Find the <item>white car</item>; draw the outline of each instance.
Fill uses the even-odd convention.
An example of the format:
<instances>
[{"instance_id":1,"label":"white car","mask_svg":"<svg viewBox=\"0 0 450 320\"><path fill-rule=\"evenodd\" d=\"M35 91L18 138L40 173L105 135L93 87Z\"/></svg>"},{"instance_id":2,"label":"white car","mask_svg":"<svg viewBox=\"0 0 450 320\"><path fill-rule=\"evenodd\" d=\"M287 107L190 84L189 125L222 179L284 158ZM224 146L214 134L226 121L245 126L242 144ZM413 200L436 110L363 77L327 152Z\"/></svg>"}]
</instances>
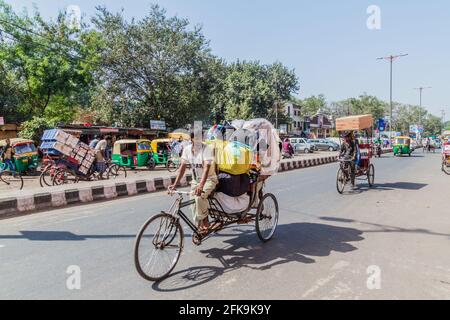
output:
<instances>
[{"instance_id":1,"label":"white car","mask_svg":"<svg viewBox=\"0 0 450 320\"><path fill-rule=\"evenodd\" d=\"M301 153L311 153L315 151L316 149L314 145L314 144L309 143L306 139L302 138L289 138L290 142L293 147L296 154Z\"/></svg>"}]
</instances>

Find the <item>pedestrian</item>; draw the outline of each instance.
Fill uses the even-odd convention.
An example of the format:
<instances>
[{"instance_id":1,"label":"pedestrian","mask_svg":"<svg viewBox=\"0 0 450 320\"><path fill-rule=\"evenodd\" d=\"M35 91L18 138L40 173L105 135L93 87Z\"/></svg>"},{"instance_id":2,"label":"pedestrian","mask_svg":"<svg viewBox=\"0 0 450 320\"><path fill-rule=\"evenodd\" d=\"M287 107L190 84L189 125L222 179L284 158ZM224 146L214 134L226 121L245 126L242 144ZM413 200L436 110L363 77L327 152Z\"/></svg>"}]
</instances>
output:
<instances>
[{"instance_id":1,"label":"pedestrian","mask_svg":"<svg viewBox=\"0 0 450 320\"><path fill-rule=\"evenodd\" d=\"M5 164L5 169L8 169L13 172L16 170L15 165L13 160L14 158L14 150L11 144L11 142L9 138L8 138L5 140L6 144L3 149L1 156L2 159Z\"/></svg>"},{"instance_id":2,"label":"pedestrian","mask_svg":"<svg viewBox=\"0 0 450 320\"><path fill-rule=\"evenodd\" d=\"M106 163L107 157L106 152L108 145L109 142L110 144L112 140L111 136L105 136L98 142L95 148L96 152L96 171L100 174L100 178L103 178L103 173L106 171L107 167Z\"/></svg>"},{"instance_id":3,"label":"pedestrian","mask_svg":"<svg viewBox=\"0 0 450 320\"><path fill-rule=\"evenodd\" d=\"M98 144L99 140L100 140L98 135L95 135L93 140L91 140L90 144L89 142L89 147L93 149L95 149L97 144Z\"/></svg>"}]
</instances>

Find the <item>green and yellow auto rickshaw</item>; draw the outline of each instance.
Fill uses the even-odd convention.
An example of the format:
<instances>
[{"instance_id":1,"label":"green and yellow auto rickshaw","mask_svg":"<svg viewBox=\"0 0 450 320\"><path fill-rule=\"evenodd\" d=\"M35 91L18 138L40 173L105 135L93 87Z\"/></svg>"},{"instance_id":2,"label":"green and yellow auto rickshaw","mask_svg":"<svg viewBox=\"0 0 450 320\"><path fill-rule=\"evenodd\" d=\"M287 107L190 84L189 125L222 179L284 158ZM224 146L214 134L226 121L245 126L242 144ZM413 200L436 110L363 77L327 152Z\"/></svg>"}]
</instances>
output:
<instances>
[{"instance_id":1,"label":"green and yellow auto rickshaw","mask_svg":"<svg viewBox=\"0 0 450 320\"><path fill-rule=\"evenodd\" d=\"M171 152L170 147L171 139L156 139L151 141L151 148L153 152L153 158L155 165L156 166L160 165L167 166L171 156Z\"/></svg>"},{"instance_id":2,"label":"green and yellow auto rickshaw","mask_svg":"<svg viewBox=\"0 0 450 320\"><path fill-rule=\"evenodd\" d=\"M14 159L15 170L21 174L30 174L35 173L38 166L38 153L34 143L32 140L16 138L12 138L14 139L10 139L11 146L13 147ZM4 146L6 146L6 140L0 140L0 149L3 149ZM5 169L5 165L0 157L0 169Z\"/></svg>"},{"instance_id":3,"label":"green and yellow auto rickshaw","mask_svg":"<svg viewBox=\"0 0 450 320\"><path fill-rule=\"evenodd\" d=\"M395 137L393 145L393 148L394 156L399 156L406 155L411 156L412 151L411 144L411 139L410 137L402 136L398 136L400 137Z\"/></svg>"},{"instance_id":4,"label":"green and yellow auto rickshaw","mask_svg":"<svg viewBox=\"0 0 450 320\"><path fill-rule=\"evenodd\" d=\"M150 169L153 169L155 165L153 158L153 154L151 146L151 141L143 139L130 139L126 140L120 140L116 141L113 148L112 157L112 163L119 166L134 169L140 167L146 167Z\"/></svg>"}]
</instances>

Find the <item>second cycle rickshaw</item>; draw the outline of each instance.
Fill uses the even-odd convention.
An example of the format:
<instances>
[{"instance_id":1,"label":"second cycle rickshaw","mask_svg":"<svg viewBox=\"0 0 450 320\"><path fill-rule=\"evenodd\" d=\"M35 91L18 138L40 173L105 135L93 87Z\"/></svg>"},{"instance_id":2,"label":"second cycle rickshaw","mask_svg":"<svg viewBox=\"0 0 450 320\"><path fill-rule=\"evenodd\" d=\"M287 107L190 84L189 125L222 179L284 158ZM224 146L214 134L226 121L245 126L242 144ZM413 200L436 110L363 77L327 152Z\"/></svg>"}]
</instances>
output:
<instances>
[{"instance_id":1,"label":"second cycle rickshaw","mask_svg":"<svg viewBox=\"0 0 450 320\"><path fill-rule=\"evenodd\" d=\"M361 115L336 119L336 128L340 135L352 132L357 133L357 137L355 141L358 155L354 165L355 165L355 179L367 181L370 188L374 185L375 173L375 168L371 161L373 154L373 117L370 115ZM343 194L347 185L351 182L351 167L353 159L339 159L340 165L337 175L336 181L336 185L338 193Z\"/></svg>"}]
</instances>

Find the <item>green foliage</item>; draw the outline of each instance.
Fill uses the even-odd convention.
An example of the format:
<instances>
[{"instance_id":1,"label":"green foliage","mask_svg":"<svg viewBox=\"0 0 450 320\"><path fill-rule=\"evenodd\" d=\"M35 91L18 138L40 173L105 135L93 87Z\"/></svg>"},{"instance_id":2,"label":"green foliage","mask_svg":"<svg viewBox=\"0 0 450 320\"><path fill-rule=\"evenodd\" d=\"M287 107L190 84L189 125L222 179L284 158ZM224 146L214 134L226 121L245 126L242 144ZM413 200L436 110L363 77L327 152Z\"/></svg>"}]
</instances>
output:
<instances>
[{"instance_id":1,"label":"green foliage","mask_svg":"<svg viewBox=\"0 0 450 320\"><path fill-rule=\"evenodd\" d=\"M274 121L276 108L281 109L281 104L285 101L289 99L292 93L298 91L298 81L293 70L288 69L279 63L268 65L263 65L258 62L239 61L229 65L227 69L227 74L223 86L223 90L224 94L222 102L226 119L236 119L265 118Z\"/></svg>"},{"instance_id":2,"label":"green foliage","mask_svg":"<svg viewBox=\"0 0 450 320\"><path fill-rule=\"evenodd\" d=\"M101 36L102 49L101 64L97 74L99 83L103 83L104 87L97 93L96 98L100 106L100 118L107 121L118 118L123 125L136 126L147 126L150 119L164 119L172 126L188 123L209 116L208 103L215 74L211 72L210 64L215 62L210 53L208 42L199 28L189 29L189 21L175 17L167 18L165 11L156 6L152 6L151 10L143 20L127 22L121 13L111 13L105 8L98 8L98 13L93 21Z\"/></svg>"},{"instance_id":3,"label":"green foliage","mask_svg":"<svg viewBox=\"0 0 450 320\"><path fill-rule=\"evenodd\" d=\"M36 142L38 142L42 136L43 132L47 129L48 129L54 126L53 125L47 121L47 119L39 117L33 117L32 119L27 121L22 124L22 128L20 132L20 136L21 138L30 139Z\"/></svg>"},{"instance_id":4,"label":"green foliage","mask_svg":"<svg viewBox=\"0 0 450 320\"><path fill-rule=\"evenodd\" d=\"M83 26L81 31L67 25L68 17L65 12L61 12L55 21L46 21L35 11L31 16L25 12L19 15L14 12L9 5L0 0L0 27L2 31L0 37L0 79L7 82L6 90L0 90L0 102L7 106L9 110L7 114L13 121L20 121L34 116L45 117L48 109L56 105L65 108L76 106L86 106L90 103L89 93L93 84L92 69L96 57L89 46L91 39ZM59 112L50 112L56 118ZM64 112L61 120L66 117L68 113Z\"/></svg>"},{"instance_id":5,"label":"green foliage","mask_svg":"<svg viewBox=\"0 0 450 320\"><path fill-rule=\"evenodd\" d=\"M327 101L326 100L325 95L321 94L317 96L312 96L305 99L301 101L299 101L299 105L300 103L302 109L302 113L310 117L314 116L320 109L324 112L329 112L330 110L327 105Z\"/></svg>"}]
</instances>

